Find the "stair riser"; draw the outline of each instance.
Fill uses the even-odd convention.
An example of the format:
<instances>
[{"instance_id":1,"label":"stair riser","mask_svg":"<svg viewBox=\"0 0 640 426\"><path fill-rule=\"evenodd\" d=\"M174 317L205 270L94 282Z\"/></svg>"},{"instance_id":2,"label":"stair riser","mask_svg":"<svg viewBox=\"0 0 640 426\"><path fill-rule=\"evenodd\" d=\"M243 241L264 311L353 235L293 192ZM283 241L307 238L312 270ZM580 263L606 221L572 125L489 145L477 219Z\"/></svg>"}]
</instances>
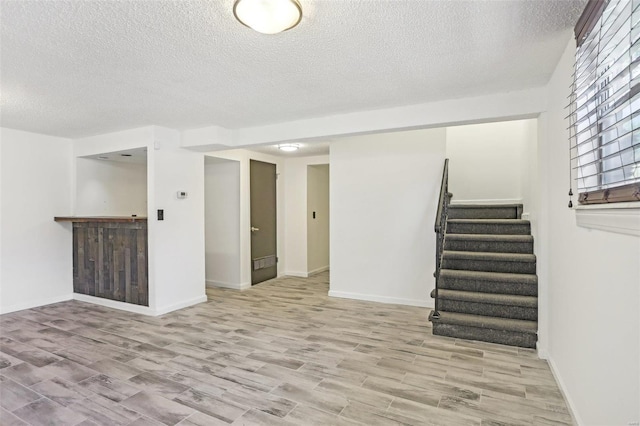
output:
<instances>
[{"instance_id":1,"label":"stair riser","mask_svg":"<svg viewBox=\"0 0 640 426\"><path fill-rule=\"evenodd\" d=\"M448 217L451 219L518 219L518 213L516 207L506 208L452 208L450 207L448 211Z\"/></svg>"},{"instance_id":2,"label":"stair riser","mask_svg":"<svg viewBox=\"0 0 640 426\"><path fill-rule=\"evenodd\" d=\"M465 279L461 278L441 277L439 281L439 288L453 290L479 292L501 294L507 294L529 296L538 296L537 285L513 282L487 281Z\"/></svg>"},{"instance_id":3,"label":"stair riser","mask_svg":"<svg viewBox=\"0 0 640 426\"><path fill-rule=\"evenodd\" d=\"M471 340L475 340L508 345L529 348L535 348L537 339L537 335L533 333L529 333L473 327L461 325L447 324L433 322L433 334L438 335Z\"/></svg>"},{"instance_id":4,"label":"stair riser","mask_svg":"<svg viewBox=\"0 0 640 426\"><path fill-rule=\"evenodd\" d=\"M447 233L456 234L487 234L510 235L530 235L530 223L508 223L492 224L472 223L474 224L466 223L447 222Z\"/></svg>"},{"instance_id":5,"label":"stair riser","mask_svg":"<svg viewBox=\"0 0 640 426\"><path fill-rule=\"evenodd\" d=\"M445 256L442 262L442 268L447 269L476 271L509 273L532 274L536 274L536 263L532 262L512 262L488 260L453 259L452 259Z\"/></svg>"},{"instance_id":6,"label":"stair riser","mask_svg":"<svg viewBox=\"0 0 640 426\"><path fill-rule=\"evenodd\" d=\"M518 253L533 254L533 242L510 242L488 241L462 240L445 240L445 250L458 251L489 252L512 253Z\"/></svg>"},{"instance_id":7,"label":"stair riser","mask_svg":"<svg viewBox=\"0 0 640 426\"><path fill-rule=\"evenodd\" d=\"M537 321L537 308L522 307L518 306L501 305L473 302L445 299L440 299L439 305L439 309L444 311L496 317L505 318Z\"/></svg>"}]
</instances>

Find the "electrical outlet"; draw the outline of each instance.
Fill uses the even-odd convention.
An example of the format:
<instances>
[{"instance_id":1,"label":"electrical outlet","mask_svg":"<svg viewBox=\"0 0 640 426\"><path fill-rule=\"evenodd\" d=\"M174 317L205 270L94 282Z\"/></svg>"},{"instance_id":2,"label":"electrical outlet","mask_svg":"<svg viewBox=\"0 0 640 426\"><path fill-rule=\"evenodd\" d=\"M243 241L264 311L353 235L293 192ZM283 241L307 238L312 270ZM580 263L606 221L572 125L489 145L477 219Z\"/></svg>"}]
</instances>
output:
<instances>
[{"instance_id":1,"label":"electrical outlet","mask_svg":"<svg viewBox=\"0 0 640 426\"><path fill-rule=\"evenodd\" d=\"M162 209L158 209L157 212L157 220L159 221L163 221L164 219L164 210Z\"/></svg>"}]
</instances>

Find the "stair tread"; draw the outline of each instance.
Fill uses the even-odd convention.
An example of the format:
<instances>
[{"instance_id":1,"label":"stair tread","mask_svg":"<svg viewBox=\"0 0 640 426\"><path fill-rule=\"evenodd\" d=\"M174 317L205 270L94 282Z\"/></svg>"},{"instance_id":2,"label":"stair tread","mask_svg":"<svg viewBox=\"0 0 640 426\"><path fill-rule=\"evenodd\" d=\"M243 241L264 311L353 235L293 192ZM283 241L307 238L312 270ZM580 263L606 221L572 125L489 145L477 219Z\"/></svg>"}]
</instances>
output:
<instances>
[{"instance_id":1,"label":"stair tread","mask_svg":"<svg viewBox=\"0 0 640 426\"><path fill-rule=\"evenodd\" d=\"M536 308L538 303L538 298L535 296L529 296L506 294L487 293L444 289L438 289L438 297L442 299L446 299L470 302L514 306Z\"/></svg>"},{"instance_id":2,"label":"stair tread","mask_svg":"<svg viewBox=\"0 0 640 426\"><path fill-rule=\"evenodd\" d=\"M523 207L523 204L458 204L452 203L447 207L452 208L477 209L496 208L514 208Z\"/></svg>"},{"instance_id":3,"label":"stair tread","mask_svg":"<svg viewBox=\"0 0 640 426\"><path fill-rule=\"evenodd\" d=\"M512 262L529 262L531 263L536 262L536 257L534 254L518 253L485 252L459 251L443 250L443 259L454 259L477 260Z\"/></svg>"},{"instance_id":4,"label":"stair tread","mask_svg":"<svg viewBox=\"0 0 640 426\"><path fill-rule=\"evenodd\" d=\"M482 224L530 224L530 220L518 219L447 219L447 222L456 223Z\"/></svg>"},{"instance_id":5,"label":"stair tread","mask_svg":"<svg viewBox=\"0 0 640 426\"><path fill-rule=\"evenodd\" d=\"M433 310L429 316L429 320L433 322L461 325L498 330L503 330L534 334L537 333L537 321L503 318L459 313L440 311L440 318L433 318Z\"/></svg>"},{"instance_id":6,"label":"stair tread","mask_svg":"<svg viewBox=\"0 0 640 426\"><path fill-rule=\"evenodd\" d=\"M534 237L530 235L512 234L446 234L445 241L446 239L457 240L465 240L488 241L513 242L532 242Z\"/></svg>"},{"instance_id":7,"label":"stair tread","mask_svg":"<svg viewBox=\"0 0 640 426\"><path fill-rule=\"evenodd\" d=\"M475 271L447 269L442 269L439 276L444 277L470 279L481 281L515 282L537 285L537 275L533 274L508 273L498 272Z\"/></svg>"}]
</instances>

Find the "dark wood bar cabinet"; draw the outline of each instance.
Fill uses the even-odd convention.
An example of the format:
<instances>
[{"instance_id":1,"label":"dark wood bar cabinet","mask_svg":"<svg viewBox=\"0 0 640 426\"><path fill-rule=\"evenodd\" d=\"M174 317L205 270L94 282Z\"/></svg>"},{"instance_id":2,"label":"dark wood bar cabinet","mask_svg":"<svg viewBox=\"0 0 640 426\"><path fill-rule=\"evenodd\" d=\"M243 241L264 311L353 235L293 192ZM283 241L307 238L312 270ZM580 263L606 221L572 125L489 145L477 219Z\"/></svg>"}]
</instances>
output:
<instances>
[{"instance_id":1,"label":"dark wood bar cabinet","mask_svg":"<svg viewBox=\"0 0 640 426\"><path fill-rule=\"evenodd\" d=\"M57 217L53 219L60 222L73 222L73 292L82 294L145 306L149 305L148 278L148 240L147 219L135 217Z\"/></svg>"}]
</instances>

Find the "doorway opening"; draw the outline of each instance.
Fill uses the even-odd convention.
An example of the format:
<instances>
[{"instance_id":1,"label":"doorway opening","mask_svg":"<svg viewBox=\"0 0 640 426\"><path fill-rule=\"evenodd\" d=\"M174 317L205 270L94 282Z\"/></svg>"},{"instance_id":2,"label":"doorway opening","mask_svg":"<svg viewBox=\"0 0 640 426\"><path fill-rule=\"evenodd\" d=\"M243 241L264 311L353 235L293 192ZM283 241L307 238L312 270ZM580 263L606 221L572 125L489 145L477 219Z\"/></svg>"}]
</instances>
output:
<instances>
[{"instance_id":1,"label":"doorway opening","mask_svg":"<svg viewBox=\"0 0 640 426\"><path fill-rule=\"evenodd\" d=\"M329 270L330 260L330 229L329 164L322 164L320 165L307 165L307 267L308 275L310 275Z\"/></svg>"},{"instance_id":2,"label":"doorway opening","mask_svg":"<svg viewBox=\"0 0 640 426\"><path fill-rule=\"evenodd\" d=\"M240 234L240 162L216 157L205 156L205 277L207 286L240 289L241 285L241 270L240 257L241 253Z\"/></svg>"}]
</instances>

